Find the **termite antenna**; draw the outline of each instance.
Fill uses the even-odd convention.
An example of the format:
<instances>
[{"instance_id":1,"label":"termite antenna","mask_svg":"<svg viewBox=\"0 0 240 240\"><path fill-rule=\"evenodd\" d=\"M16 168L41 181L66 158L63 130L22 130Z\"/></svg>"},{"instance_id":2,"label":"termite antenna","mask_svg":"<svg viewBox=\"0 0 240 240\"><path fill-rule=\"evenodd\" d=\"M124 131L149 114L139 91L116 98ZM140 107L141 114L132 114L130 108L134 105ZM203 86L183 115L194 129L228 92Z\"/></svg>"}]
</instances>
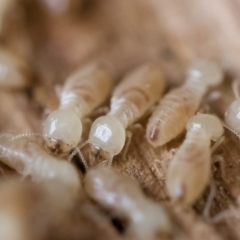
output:
<instances>
[{"instance_id":1,"label":"termite antenna","mask_svg":"<svg viewBox=\"0 0 240 240\"><path fill-rule=\"evenodd\" d=\"M240 140L240 135L236 132L238 131L236 131L232 128L228 126L223 122L222 121L222 126L231 132Z\"/></svg>"},{"instance_id":2,"label":"termite antenna","mask_svg":"<svg viewBox=\"0 0 240 240\"><path fill-rule=\"evenodd\" d=\"M42 137L43 138L44 137L43 134L39 133L21 133L17 135L11 137L11 140L14 140L12 141L17 140L22 138L35 137Z\"/></svg>"},{"instance_id":3,"label":"termite antenna","mask_svg":"<svg viewBox=\"0 0 240 240\"><path fill-rule=\"evenodd\" d=\"M222 144L225 139L225 136L222 136L220 137L216 140L214 144L211 148L211 153L212 153Z\"/></svg>"},{"instance_id":4,"label":"termite antenna","mask_svg":"<svg viewBox=\"0 0 240 240\"><path fill-rule=\"evenodd\" d=\"M76 147L77 153L78 153L81 160L86 170L88 169L88 165L82 153L78 147Z\"/></svg>"},{"instance_id":5,"label":"termite antenna","mask_svg":"<svg viewBox=\"0 0 240 240\"><path fill-rule=\"evenodd\" d=\"M209 215L212 204L216 194L216 185L214 181L211 181L210 187L210 191L207 201L206 205L203 212L203 216L205 217L208 222L209 220Z\"/></svg>"},{"instance_id":6,"label":"termite antenna","mask_svg":"<svg viewBox=\"0 0 240 240\"><path fill-rule=\"evenodd\" d=\"M75 147L75 150L69 155L68 160L69 161L71 161L73 157L77 152L79 156L82 163L83 163L84 167L87 171L88 168L88 165L86 160L81 151L81 150L84 146L88 144L88 141L85 142L81 145L79 147Z\"/></svg>"}]
</instances>

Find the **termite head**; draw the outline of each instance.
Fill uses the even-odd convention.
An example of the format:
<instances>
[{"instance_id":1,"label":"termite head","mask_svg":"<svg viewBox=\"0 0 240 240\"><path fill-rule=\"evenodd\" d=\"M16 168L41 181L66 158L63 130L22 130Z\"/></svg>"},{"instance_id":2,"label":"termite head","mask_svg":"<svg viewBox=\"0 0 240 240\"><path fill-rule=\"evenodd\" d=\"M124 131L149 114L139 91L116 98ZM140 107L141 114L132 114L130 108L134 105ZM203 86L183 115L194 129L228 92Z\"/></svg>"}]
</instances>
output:
<instances>
[{"instance_id":1,"label":"termite head","mask_svg":"<svg viewBox=\"0 0 240 240\"><path fill-rule=\"evenodd\" d=\"M102 151L109 154L109 155L114 156L120 153L125 143L126 134L125 130L123 126L115 117L111 116L103 116L95 120L91 128L88 141L92 146L92 148L95 148L95 151Z\"/></svg>"},{"instance_id":2,"label":"termite head","mask_svg":"<svg viewBox=\"0 0 240 240\"><path fill-rule=\"evenodd\" d=\"M223 127L220 120L216 116L209 114L197 114L190 119L187 124L187 131L192 130L200 130L205 131L205 132L210 138L210 139L215 141L216 140L223 135L224 131Z\"/></svg>"},{"instance_id":3,"label":"termite head","mask_svg":"<svg viewBox=\"0 0 240 240\"><path fill-rule=\"evenodd\" d=\"M223 72L219 65L216 64L216 63L206 60L199 59L192 64L188 71L188 73L187 80L199 82L203 83L208 87L215 86L221 83L223 79Z\"/></svg>"},{"instance_id":4,"label":"termite head","mask_svg":"<svg viewBox=\"0 0 240 240\"><path fill-rule=\"evenodd\" d=\"M80 120L76 114L72 110L60 109L62 110L57 110L53 112L48 116L43 125L43 135L46 142L46 145L49 151L56 155L63 154L69 152L72 148L76 147L80 140L82 132L82 124Z\"/></svg>"}]
</instances>

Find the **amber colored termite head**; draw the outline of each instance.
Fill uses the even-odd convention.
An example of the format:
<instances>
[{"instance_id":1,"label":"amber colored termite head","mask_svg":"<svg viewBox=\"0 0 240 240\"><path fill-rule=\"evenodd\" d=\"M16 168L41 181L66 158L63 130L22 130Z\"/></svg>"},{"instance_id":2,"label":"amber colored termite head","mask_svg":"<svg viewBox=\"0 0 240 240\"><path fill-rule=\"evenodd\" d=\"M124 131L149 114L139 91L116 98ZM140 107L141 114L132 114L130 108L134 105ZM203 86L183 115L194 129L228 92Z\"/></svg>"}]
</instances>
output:
<instances>
[{"instance_id":1,"label":"amber colored termite head","mask_svg":"<svg viewBox=\"0 0 240 240\"><path fill-rule=\"evenodd\" d=\"M82 124L80 120L76 114L70 110L62 109L61 110L57 110L53 112L48 116L43 125L43 135L46 142L47 147L50 152L57 155L69 152L72 148L76 147L80 140L82 133Z\"/></svg>"},{"instance_id":2,"label":"amber colored termite head","mask_svg":"<svg viewBox=\"0 0 240 240\"><path fill-rule=\"evenodd\" d=\"M211 140L215 140L222 136L224 132L223 126L222 126L221 122L216 116L208 114L197 114L190 119L187 124L187 131L192 130L201 130L205 131L208 136L209 136Z\"/></svg>"},{"instance_id":3,"label":"amber colored termite head","mask_svg":"<svg viewBox=\"0 0 240 240\"><path fill-rule=\"evenodd\" d=\"M223 72L220 66L213 62L206 60L200 59L196 61L190 66L190 67L187 74L187 80L191 80L193 81L205 83L207 87L215 86L221 83L223 79Z\"/></svg>"},{"instance_id":4,"label":"amber colored termite head","mask_svg":"<svg viewBox=\"0 0 240 240\"><path fill-rule=\"evenodd\" d=\"M95 120L91 128L88 142L96 148L106 152L110 154L112 156L119 154L123 148L123 147L125 143L126 134L125 130L123 126L115 117L111 116L102 116Z\"/></svg>"}]
</instances>

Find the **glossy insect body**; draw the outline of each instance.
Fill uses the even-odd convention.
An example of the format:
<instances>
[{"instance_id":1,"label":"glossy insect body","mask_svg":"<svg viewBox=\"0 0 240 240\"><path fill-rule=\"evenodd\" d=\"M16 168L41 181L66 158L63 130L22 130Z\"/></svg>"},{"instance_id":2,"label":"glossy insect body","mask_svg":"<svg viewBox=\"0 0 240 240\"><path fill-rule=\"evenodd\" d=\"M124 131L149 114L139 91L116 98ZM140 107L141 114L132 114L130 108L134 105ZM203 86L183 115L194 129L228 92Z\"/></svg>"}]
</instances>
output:
<instances>
[{"instance_id":1,"label":"glossy insect body","mask_svg":"<svg viewBox=\"0 0 240 240\"><path fill-rule=\"evenodd\" d=\"M98 167L96 168L91 168L87 173L84 180L85 189L89 197L98 203L102 207L112 212L113 216L127 220L128 224L126 227L126 234L129 234L129 237L136 237L136 239L155 239L157 233L164 232L165 234L170 232L171 227L169 219L164 209L159 204L157 205L146 198L143 194L137 182L111 168Z\"/></svg>"},{"instance_id":2,"label":"glossy insect body","mask_svg":"<svg viewBox=\"0 0 240 240\"><path fill-rule=\"evenodd\" d=\"M170 197L174 202L178 202L185 206L191 205L198 198L205 188L209 180L211 165L211 140L216 140L223 135L223 128L219 119L213 115L203 114L198 114L190 119L187 126L187 132L186 139L180 147L171 161L169 167L167 174L167 189Z\"/></svg>"},{"instance_id":3,"label":"glossy insect body","mask_svg":"<svg viewBox=\"0 0 240 240\"><path fill-rule=\"evenodd\" d=\"M13 134L7 134L0 137L0 149L1 161L10 167L14 169L19 173L25 177L31 176L32 180L36 182L40 182L49 181L58 182L67 187L74 196L79 190L81 186L79 177L77 172L73 166L68 162L60 160L47 154L40 146L33 142L30 142L28 138L15 138Z\"/></svg>"},{"instance_id":4,"label":"glossy insect body","mask_svg":"<svg viewBox=\"0 0 240 240\"><path fill-rule=\"evenodd\" d=\"M51 113L45 121L44 123L43 134L46 140L46 144L50 151L57 154L69 152L72 148L76 147L80 140L82 132L82 124L80 119L92 112L92 110L102 103L107 97L110 92L111 86L111 79L107 71L99 66L95 65L91 65L84 69L80 69L67 79L61 93L60 100L61 103L59 109Z\"/></svg>"},{"instance_id":5,"label":"glossy insect body","mask_svg":"<svg viewBox=\"0 0 240 240\"><path fill-rule=\"evenodd\" d=\"M201 102L202 98L206 92L209 86L213 86L219 84L222 80L222 74L221 70L218 66L213 63L205 61L198 61L190 68L186 82L183 86L168 93L160 102L159 106L155 110L149 120L147 127L147 138L150 144L157 147L163 145L171 140L180 134L184 129L189 118L194 115L198 108Z\"/></svg>"},{"instance_id":6,"label":"glossy insect body","mask_svg":"<svg viewBox=\"0 0 240 240\"><path fill-rule=\"evenodd\" d=\"M112 96L111 103L111 109L107 116L101 117L94 122L89 135L89 143L96 148L104 151L108 153L112 156L117 155L122 149L124 145L126 137L125 130L126 128L140 118L149 108L152 105L158 100L163 92L165 85L165 81L161 71L158 66L149 64L150 65L145 65L139 68L126 77L115 90Z\"/></svg>"},{"instance_id":7,"label":"glossy insect body","mask_svg":"<svg viewBox=\"0 0 240 240\"><path fill-rule=\"evenodd\" d=\"M0 88L18 89L23 88L29 85L30 81L30 70L25 62L10 52L2 48L0 48Z\"/></svg>"}]
</instances>

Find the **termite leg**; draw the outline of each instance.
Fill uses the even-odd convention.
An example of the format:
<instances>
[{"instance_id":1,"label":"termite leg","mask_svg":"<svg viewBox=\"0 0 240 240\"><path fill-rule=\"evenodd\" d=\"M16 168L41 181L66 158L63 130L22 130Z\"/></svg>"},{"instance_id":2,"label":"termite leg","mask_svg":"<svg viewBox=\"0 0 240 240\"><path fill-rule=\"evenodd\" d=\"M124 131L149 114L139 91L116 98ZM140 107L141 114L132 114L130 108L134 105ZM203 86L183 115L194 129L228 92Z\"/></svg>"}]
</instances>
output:
<instances>
[{"instance_id":1,"label":"termite leg","mask_svg":"<svg viewBox=\"0 0 240 240\"><path fill-rule=\"evenodd\" d=\"M113 156L110 156L110 158L102 161L97 165L101 166L106 167L111 167L112 165L113 160Z\"/></svg>"},{"instance_id":2,"label":"termite leg","mask_svg":"<svg viewBox=\"0 0 240 240\"><path fill-rule=\"evenodd\" d=\"M228 218L234 217L235 218L240 218L240 211L234 208L235 209L230 209L224 210L218 214L214 216L214 217L210 219L210 222L214 224L218 223Z\"/></svg>"},{"instance_id":3,"label":"termite leg","mask_svg":"<svg viewBox=\"0 0 240 240\"><path fill-rule=\"evenodd\" d=\"M225 170L225 160L222 156L218 155L214 155L216 156L213 156L212 161L213 165L215 163L219 163L221 172L221 176L224 181L225 181L226 177Z\"/></svg>"},{"instance_id":4,"label":"termite leg","mask_svg":"<svg viewBox=\"0 0 240 240\"><path fill-rule=\"evenodd\" d=\"M107 167L111 167L112 165L113 160L113 156L111 156L107 163Z\"/></svg>"},{"instance_id":5,"label":"termite leg","mask_svg":"<svg viewBox=\"0 0 240 240\"><path fill-rule=\"evenodd\" d=\"M211 148L211 153L213 153L222 143L225 139L225 138L226 137L222 136L221 137L217 139L217 140Z\"/></svg>"},{"instance_id":6,"label":"termite leg","mask_svg":"<svg viewBox=\"0 0 240 240\"><path fill-rule=\"evenodd\" d=\"M236 99L239 99L240 98L239 89L239 83L240 85L239 80L238 81L237 79L233 81L232 86L232 90L234 95Z\"/></svg>"},{"instance_id":7,"label":"termite leg","mask_svg":"<svg viewBox=\"0 0 240 240\"><path fill-rule=\"evenodd\" d=\"M129 148L132 137L132 132L128 131L126 131L126 140L125 145L122 151L122 155L124 159L125 159Z\"/></svg>"},{"instance_id":8,"label":"termite leg","mask_svg":"<svg viewBox=\"0 0 240 240\"><path fill-rule=\"evenodd\" d=\"M210 209L212 205L212 203L214 199L216 192L216 185L214 181L212 179L210 186L210 191L205 207L203 212L203 216L207 219L205 220L209 220L209 215Z\"/></svg>"}]
</instances>

